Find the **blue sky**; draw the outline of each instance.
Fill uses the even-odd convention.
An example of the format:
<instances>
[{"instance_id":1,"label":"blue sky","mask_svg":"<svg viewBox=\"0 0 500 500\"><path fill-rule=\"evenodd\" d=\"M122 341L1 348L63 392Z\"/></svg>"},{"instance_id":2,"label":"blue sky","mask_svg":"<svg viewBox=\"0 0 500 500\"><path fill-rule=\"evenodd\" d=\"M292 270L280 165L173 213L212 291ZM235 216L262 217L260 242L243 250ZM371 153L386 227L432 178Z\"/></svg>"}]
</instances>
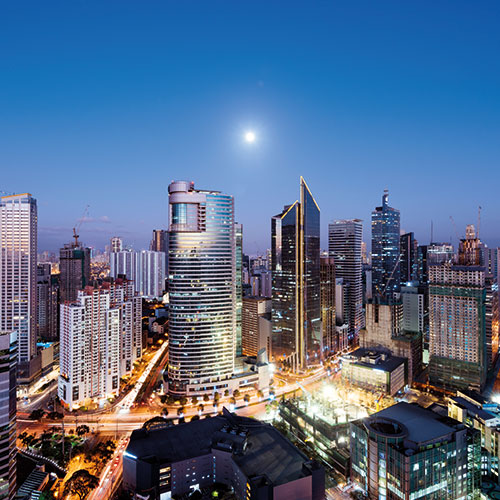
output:
<instances>
[{"instance_id":1,"label":"blue sky","mask_svg":"<svg viewBox=\"0 0 500 500\"><path fill-rule=\"evenodd\" d=\"M356 217L365 220L365 239L369 238L370 211L379 204L384 187L390 189L390 203L402 211L402 227L427 244L433 219L435 240L457 240L448 216L453 215L461 233L467 223L476 223L478 205L483 206L481 236L491 246L500 245L500 39L498 2L425 1L413 2L144 1L3 2L0 20L0 191L33 193L39 203L39 249L55 250L70 238L71 228L89 204L89 219L79 230L85 243L101 247L116 233L138 249L148 244L152 228L167 227L167 184L173 179L193 179L197 187L222 190L235 196L236 218L244 224L245 250L251 255L270 246L270 217L299 196L299 176L304 175L322 210L323 247L327 247L326 228L331 219ZM252 128L258 133L258 142L250 147L242 142L243 131Z\"/></svg>"}]
</instances>

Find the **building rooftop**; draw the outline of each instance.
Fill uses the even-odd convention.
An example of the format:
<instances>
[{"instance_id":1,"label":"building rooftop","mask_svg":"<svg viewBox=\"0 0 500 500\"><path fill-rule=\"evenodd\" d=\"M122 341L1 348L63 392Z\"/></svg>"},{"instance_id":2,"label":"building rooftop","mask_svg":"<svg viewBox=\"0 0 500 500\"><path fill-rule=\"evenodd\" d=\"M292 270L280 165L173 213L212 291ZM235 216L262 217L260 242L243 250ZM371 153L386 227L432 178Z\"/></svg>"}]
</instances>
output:
<instances>
[{"instance_id":1,"label":"building rooftop","mask_svg":"<svg viewBox=\"0 0 500 500\"><path fill-rule=\"evenodd\" d=\"M417 405L404 402L400 402L369 417L366 421L375 421L379 418L391 419L405 427L407 431L407 435L404 442L409 441L420 446L443 439L458 430L465 428L462 424L453 419Z\"/></svg>"},{"instance_id":2,"label":"building rooftop","mask_svg":"<svg viewBox=\"0 0 500 500\"><path fill-rule=\"evenodd\" d=\"M369 368L391 372L406 361L404 358L397 357L376 349L370 348L359 348L343 357L343 360L346 360L357 365L365 366Z\"/></svg>"},{"instance_id":3,"label":"building rooftop","mask_svg":"<svg viewBox=\"0 0 500 500\"><path fill-rule=\"evenodd\" d=\"M232 450L233 459L247 477L258 476L265 474L269 481L277 486L308 475L303 469L303 464L309 462L309 458L297 449L272 426L252 419L234 415L225 410L223 415L203 419L148 431L141 429L133 431L127 450L127 456L131 455L142 461L157 463L171 463L180 461L210 453L212 449Z\"/></svg>"}]
</instances>

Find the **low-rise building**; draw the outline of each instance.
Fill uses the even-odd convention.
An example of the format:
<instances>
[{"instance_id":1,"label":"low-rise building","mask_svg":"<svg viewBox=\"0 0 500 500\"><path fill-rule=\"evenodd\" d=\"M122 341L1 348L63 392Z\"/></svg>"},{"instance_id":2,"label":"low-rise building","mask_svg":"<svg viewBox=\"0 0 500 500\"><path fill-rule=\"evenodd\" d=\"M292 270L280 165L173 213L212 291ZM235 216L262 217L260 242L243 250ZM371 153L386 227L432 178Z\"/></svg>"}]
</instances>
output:
<instances>
[{"instance_id":1,"label":"low-rise building","mask_svg":"<svg viewBox=\"0 0 500 500\"><path fill-rule=\"evenodd\" d=\"M403 358L396 357L389 354L371 349L366 349L360 348L353 352L342 356L342 380L350 383L368 390L394 395L407 384L407 361Z\"/></svg>"},{"instance_id":2,"label":"low-rise building","mask_svg":"<svg viewBox=\"0 0 500 500\"><path fill-rule=\"evenodd\" d=\"M137 495L147 495L150 500L160 499L165 500L219 483L232 487L237 500L323 500L325 493L325 472L322 466L311 460L294 446L272 426L249 418L236 416L224 410L222 415L172 426L136 430L132 433L129 444L123 458L123 485L126 490Z\"/></svg>"}]
</instances>

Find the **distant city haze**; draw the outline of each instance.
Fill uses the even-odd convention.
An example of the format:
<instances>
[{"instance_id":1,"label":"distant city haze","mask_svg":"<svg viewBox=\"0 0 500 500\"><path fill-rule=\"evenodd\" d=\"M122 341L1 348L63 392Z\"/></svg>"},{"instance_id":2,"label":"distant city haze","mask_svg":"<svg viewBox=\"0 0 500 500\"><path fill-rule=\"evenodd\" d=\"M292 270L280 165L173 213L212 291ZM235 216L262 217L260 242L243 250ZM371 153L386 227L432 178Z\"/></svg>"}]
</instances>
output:
<instances>
[{"instance_id":1,"label":"distant city haze","mask_svg":"<svg viewBox=\"0 0 500 500\"><path fill-rule=\"evenodd\" d=\"M419 244L429 243L433 220L435 241L458 241L449 215L453 216L461 238L468 223L477 224L478 205L482 206L480 237L489 247L500 245L499 187L500 183L500 114L499 2L417 2L296 3L243 2L143 3L125 2L119 5L90 1L51 5L32 1L29 8L12 1L2 7L0 43L10 49L2 54L0 141L1 190L8 193L31 193L38 203L39 250L55 251L71 239L73 227L91 205L79 232L82 242L102 249L115 234L136 249L148 248L152 230L167 228L167 187L173 179L194 180L198 189L214 189L235 196L235 219L243 225L244 252L261 255L270 245L271 217L296 199L300 175L305 178L321 210L321 248L327 248L327 224L334 219L363 219L364 239L369 245L371 211L379 205L384 188L389 189L389 204L401 211L401 230L414 231ZM256 134L253 141L244 140L248 130Z\"/></svg>"}]
</instances>

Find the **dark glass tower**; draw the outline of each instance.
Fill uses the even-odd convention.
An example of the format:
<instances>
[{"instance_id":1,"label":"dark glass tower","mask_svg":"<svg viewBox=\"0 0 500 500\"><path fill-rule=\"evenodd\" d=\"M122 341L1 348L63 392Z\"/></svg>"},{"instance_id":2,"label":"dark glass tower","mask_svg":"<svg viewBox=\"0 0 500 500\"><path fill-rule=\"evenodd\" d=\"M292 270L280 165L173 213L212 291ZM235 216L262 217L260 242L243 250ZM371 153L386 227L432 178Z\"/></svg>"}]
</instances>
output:
<instances>
[{"instance_id":1,"label":"dark glass tower","mask_svg":"<svg viewBox=\"0 0 500 500\"><path fill-rule=\"evenodd\" d=\"M90 284L90 249L85 247L76 240L60 249L60 297L61 303L67 302L74 302L77 298L78 291L83 289Z\"/></svg>"},{"instance_id":2,"label":"dark glass tower","mask_svg":"<svg viewBox=\"0 0 500 500\"><path fill-rule=\"evenodd\" d=\"M410 282L418 281L418 243L414 236L414 232L406 233L400 236L400 280L402 285Z\"/></svg>"},{"instance_id":3,"label":"dark glass tower","mask_svg":"<svg viewBox=\"0 0 500 500\"><path fill-rule=\"evenodd\" d=\"M281 360L288 362L293 369L301 368L319 361L322 341L321 324L320 279L320 210L302 176L300 186L300 200L284 208L283 212L272 218L272 276L273 290L272 294L273 350Z\"/></svg>"},{"instance_id":4,"label":"dark glass tower","mask_svg":"<svg viewBox=\"0 0 500 500\"><path fill-rule=\"evenodd\" d=\"M400 211L389 206L388 201L389 195L386 189L382 198L382 206L377 207L372 213L372 296L374 301L381 303L393 303L394 292L399 292L400 288Z\"/></svg>"}]
</instances>

